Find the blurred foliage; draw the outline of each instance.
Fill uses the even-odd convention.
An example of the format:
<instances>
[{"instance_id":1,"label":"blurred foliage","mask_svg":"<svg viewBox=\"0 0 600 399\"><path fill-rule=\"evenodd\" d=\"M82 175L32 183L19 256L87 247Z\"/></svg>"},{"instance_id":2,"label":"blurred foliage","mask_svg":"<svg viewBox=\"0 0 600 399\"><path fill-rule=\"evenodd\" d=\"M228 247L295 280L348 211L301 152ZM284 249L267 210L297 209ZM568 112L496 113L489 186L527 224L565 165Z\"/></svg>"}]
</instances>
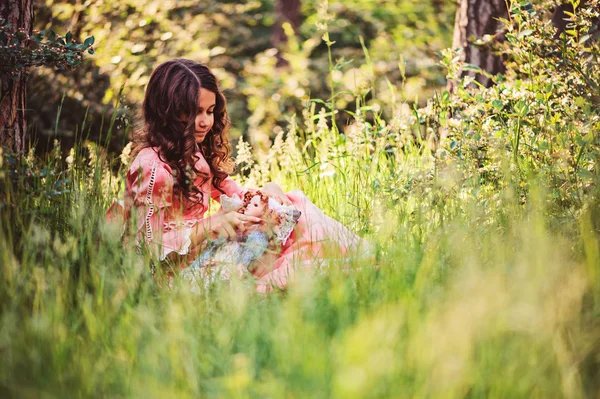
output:
<instances>
[{"instance_id":1,"label":"blurred foliage","mask_svg":"<svg viewBox=\"0 0 600 399\"><path fill-rule=\"evenodd\" d=\"M285 116L300 112L308 98L326 98L330 91L327 83L332 77L340 92L348 91L335 99L338 109L353 109L352 94L372 86L383 95L393 96L391 89L397 89L397 99L425 99L445 82L434 53L450 45L454 7L449 0L417 1L361 1L327 2L312 0L303 1L301 11L303 22L297 33L288 26L289 44L280 50L290 66L275 68L277 50L272 48L271 37L275 20L273 0L257 0L240 3L232 1L78 0L35 0L36 24L39 29L72 30L74 39L93 35L96 39L97 55L85 61L81 69L71 72L57 72L47 69L36 71L30 82L29 119L34 135L41 143L51 144L53 135L61 136L64 143L72 144L73 131L82 129L82 114L88 117L86 136L94 139L100 135L102 120L118 112L111 150L120 150L124 144L127 130L135 119L152 69L160 63L174 57L190 58L209 65L217 76L228 98L234 138L242 135L254 144L265 146L285 122ZM329 19L327 26L333 45L333 61L342 60L340 67L330 77L327 47L322 41L322 23ZM372 62L365 65L360 36L370 49ZM56 122L56 111L60 103L68 111ZM116 100L125 105L119 110L113 109ZM343 126L346 120L340 113L339 123ZM115 98L122 87L122 99Z\"/></svg>"},{"instance_id":2,"label":"blurred foliage","mask_svg":"<svg viewBox=\"0 0 600 399\"><path fill-rule=\"evenodd\" d=\"M150 258L121 241L121 225L105 221L106 207L123 189L123 176L131 160L130 146L113 158L100 145L81 139L64 160L57 142L43 160L31 153L18 159L0 150L0 378L0 392L7 396L207 397L468 398L595 397L600 390L600 116L597 101L599 45L588 22L599 15L594 1L577 11L573 26L556 42L540 8L513 3L509 32L508 69L490 89L473 86L471 77L458 79L456 93L442 92L420 108L368 85L352 102L355 107L343 135L333 128L327 89L323 98L315 98L278 133L266 153L255 150L244 140L238 141L239 183L253 187L276 180L286 189L301 189L321 209L375 245L375 259L316 259L311 269L298 268L286 292L260 296L238 281L199 287L202 295L193 295L187 282L175 276L167 288L160 268L151 276ZM465 68L453 50L446 50L442 62L453 80ZM341 63L333 61L327 75L333 75ZM266 65L273 60L263 53L261 61ZM110 137L114 123L109 123L105 135ZM385 109L395 110L386 118Z\"/></svg>"}]
</instances>

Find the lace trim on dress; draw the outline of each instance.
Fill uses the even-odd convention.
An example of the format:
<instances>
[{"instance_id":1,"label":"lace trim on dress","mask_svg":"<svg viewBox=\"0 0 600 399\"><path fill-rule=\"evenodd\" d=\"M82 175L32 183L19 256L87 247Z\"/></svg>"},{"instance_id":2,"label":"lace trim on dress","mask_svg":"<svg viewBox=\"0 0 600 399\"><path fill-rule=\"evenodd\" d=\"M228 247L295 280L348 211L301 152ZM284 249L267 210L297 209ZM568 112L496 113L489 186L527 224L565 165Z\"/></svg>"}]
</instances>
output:
<instances>
[{"instance_id":1,"label":"lace trim on dress","mask_svg":"<svg viewBox=\"0 0 600 399\"><path fill-rule=\"evenodd\" d=\"M301 215L300 211L293 209L289 209L280 213L282 216L280 225L275 227L274 231L278 240L284 245L288 239L293 231Z\"/></svg>"},{"instance_id":2,"label":"lace trim on dress","mask_svg":"<svg viewBox=\"0 0 600 399\"><path fill-rule=\"evenodd\" d=\"M162 253L159 258L161 261L165 260L168 255L172 252L176 252L180 255L184 255L188 254L191 244L191 229L185 232L184 238L185 242L181 248L172 247L167 245L163 245L162 249Z\"/></svg>"},{"instance_id":3,"label":"lace trim on dress","mask_svg":"<svg viewBox=\"0 0 600 399\"><path fill-rule=\"evenodd\" d=\"M191 228L192 227L197 223L198 223L199 219L187 219L189 220L177 221L173 221L165 222L163 223L163 227L165 231L169 231L174 230L181 227Z\"/></svg>"},{"instance_id":4,"label":"lace trim on dress","mask_svg":"<svg viewBox=\"0 0 600 399\"><path fill-rule=\"evenodd\" d=\"M156 174L157 162L155 161L153 165L149 183L147 190L146 197L146 202L149 208L145 218L146 240L151 241L153 237L152 228L151 224L150 219L154 213L155 207L152 201L152 193L156 178Z\"/></svg>"},{"instance_id":5,"label":"lace trim on dress","mask_svg":"<svg viewBox=\"0 0 600 399\"><path fill-rule=\"evenodd\" d=\"M277 239L284 245L293 231L301 215L301 211L297 210L294 206L288 206L280 204L272 198L269 198L269 207L277 212L280 216L280 223L273 229Z\"/></svg>"}]
</instances>

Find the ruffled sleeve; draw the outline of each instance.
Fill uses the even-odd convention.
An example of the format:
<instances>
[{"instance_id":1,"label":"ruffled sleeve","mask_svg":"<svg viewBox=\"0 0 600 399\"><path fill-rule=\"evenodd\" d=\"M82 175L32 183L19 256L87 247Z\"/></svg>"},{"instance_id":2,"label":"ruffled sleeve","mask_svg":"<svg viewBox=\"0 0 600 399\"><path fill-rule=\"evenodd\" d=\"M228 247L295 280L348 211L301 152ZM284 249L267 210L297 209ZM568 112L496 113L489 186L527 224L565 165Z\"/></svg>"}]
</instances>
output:
<instances>
[{"instance_id":1,"label":"ruffled sleeve","mask_svg":"<svg viewBox=\"0 0 600 399\"><path fill-rule=\"evenodd\" d=\"M168 165L153 159L147 159L146 162L141 162L130 169L127 174L127 187L132 203L132 216L136 217L137 237L138 246L144 246L151 250L153 254L161 260L165 259L172 251L182 255L187 254L190 248L192 228L185 225L167 229L165 227L165 219L173 219L173 213L172 201L174 180Z\"/></svg>"}]
</instances>

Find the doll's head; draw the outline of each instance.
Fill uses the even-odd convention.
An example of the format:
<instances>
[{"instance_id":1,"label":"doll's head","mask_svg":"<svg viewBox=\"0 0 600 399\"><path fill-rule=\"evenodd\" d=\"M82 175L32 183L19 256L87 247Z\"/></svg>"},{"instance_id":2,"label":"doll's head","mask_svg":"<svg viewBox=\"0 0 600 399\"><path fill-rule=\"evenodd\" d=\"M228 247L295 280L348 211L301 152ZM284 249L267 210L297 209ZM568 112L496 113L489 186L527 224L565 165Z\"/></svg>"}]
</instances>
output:
<instances>
[{"instance_id":1,"label":"doll's head","mask_svg":"<svg viewBox=\"0 0 600 399\"><path fill-rule=\"evenodd\" d=\"M271 210L270 209L268 203L268 197L258 190L253 192L248 192L244 195L243 199L243 203L242 207L237 211L246 215L257 217L262 217Z\"/></svg>"},{"instance_id":2,"label":"doll's head","mask_svg":"<svg viewBox=\"0 0 600 399\"><path fill-rule=\"evenodd\" d=\"M269 206L269 197L258 190L256 191L248 192L244 195L242 207L237 211L249 216L259 217L259 218L263 219L265 229L272 228L281 224L282 220L281 215Z\"/></svg>"},{"instance_id":3,"label":"doll's head","mask_svg":"<svg viewBox=\"0 0 600 399\"><path fill-rule=\"evenodd\" d=\"M268 209L268 198L264 195L259 192L255 193L247 193L244 197L244 205L240 208L239 212L249 216L262 217L264 212Z\"/></svg>"}]
</instances>

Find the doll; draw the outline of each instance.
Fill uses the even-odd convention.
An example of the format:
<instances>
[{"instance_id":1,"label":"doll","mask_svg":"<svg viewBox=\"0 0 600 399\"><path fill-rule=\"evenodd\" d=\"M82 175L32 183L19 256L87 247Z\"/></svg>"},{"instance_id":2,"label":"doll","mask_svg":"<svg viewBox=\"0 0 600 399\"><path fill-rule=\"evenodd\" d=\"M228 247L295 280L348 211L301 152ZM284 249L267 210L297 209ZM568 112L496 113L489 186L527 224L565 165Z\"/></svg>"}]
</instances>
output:
<instances>
[{"instance_id":1,"label":"doll","mask_svg":"<svg viewBox=\"0 0 600 399\"><path fill-rule=\"evenodd\" d=\"M285 243L299 219L301 212L290 206L284 206L258 191L248 191L241 200L236 194L232 198L221 194L221 204L224 211L236 211L248 215L262 218L266 223L253 226L235 239L220 237L209 242L205 249L183 274L186 279L190 279L191 274L198 273L204 278L205 283L217 279L229 279L232 272L241 277L253 272L252 263L263 255L269 247L273 247Z\"/></svg>"}]
</instances>

